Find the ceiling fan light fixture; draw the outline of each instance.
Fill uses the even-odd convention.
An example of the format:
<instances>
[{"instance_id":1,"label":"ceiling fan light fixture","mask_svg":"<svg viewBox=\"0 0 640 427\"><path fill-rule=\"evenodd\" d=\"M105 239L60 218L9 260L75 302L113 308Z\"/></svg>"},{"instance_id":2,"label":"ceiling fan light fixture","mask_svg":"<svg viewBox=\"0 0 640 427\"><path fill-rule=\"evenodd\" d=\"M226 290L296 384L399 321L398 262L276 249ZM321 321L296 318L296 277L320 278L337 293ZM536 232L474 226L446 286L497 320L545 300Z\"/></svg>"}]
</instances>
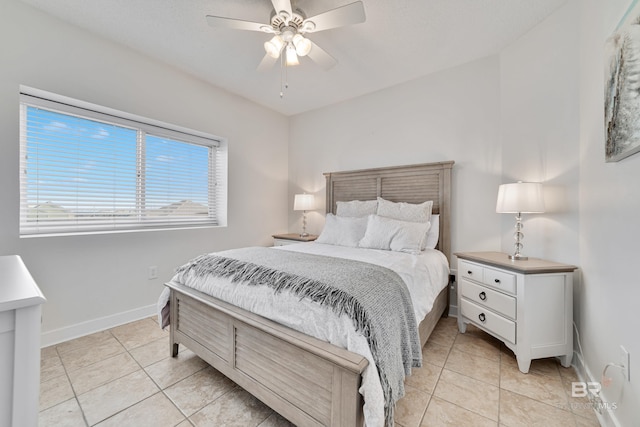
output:
<instances>
[{"instance_id":1,"label":"ceiling fan light fixture","mask_svg":"<svg viewBox=\"0 0 640 427\"><path fill-rule=\"evenodd\" d=\"M292 66L299 65L299 61L296 52L296 50L293 45L289 44L288 44L286 48L286 66Z\"/></svg>"},{"instance_id":2,"label":"ceiling fan light fixture","mask_svg":"<svg viewBox=\"0 0 640 427\"><path fill-rule=\"evenodd\" d=\"M353 0L348 4L334 8L310 17L303 11L294 7L299 0L270 0L273 7L268 24L221 16L211 15L206 15L207 22L211 27L253 31L271 34L272 39L263 43L266 53L258 66L258 71L264 71L280 62L280 96L283 97L283 90L288 87L287 78L287 67L299 64L299 57L306 56L326 71L336 65L337 61L322 48L312 41L306 38L307 34L364 22L366 18L363 0Z\"/></svg>"},{"instance_id":3,"label":"ceiling fan light fixture","mask_svg":"<svg viewBox=\"0 0 640 427\"><path fill-rule=\"evenodd\" d=\"M276 35L270 40L264 43L264 47L267 54L273 58L278 58L283 47L284 43L280 36Z\"/></svg>"},{"instance_id":4,"label":"ceiling fan light fixture","mask_svg":"<svg viewBox=\"0 0 640 427\"><path fill-rule=\"evenodd\" d=\"M283 28L282 27L280 34L281 37L284 42L291 42L296 34L296 32L295 28L288 26Z\"/></svg>"},{"instance_id":5,"label":"ceiling fan light fixture","mask_svg":"<svg viewBox=\"0 0 640 427\"><path fill-rule=\"evenodd\" d=\"M305 38L300 34L296 34L293 38L293 43L295 47L298 56L306 56L310 51L312 46L311 41Z\"/></svg>"}]
</instances>

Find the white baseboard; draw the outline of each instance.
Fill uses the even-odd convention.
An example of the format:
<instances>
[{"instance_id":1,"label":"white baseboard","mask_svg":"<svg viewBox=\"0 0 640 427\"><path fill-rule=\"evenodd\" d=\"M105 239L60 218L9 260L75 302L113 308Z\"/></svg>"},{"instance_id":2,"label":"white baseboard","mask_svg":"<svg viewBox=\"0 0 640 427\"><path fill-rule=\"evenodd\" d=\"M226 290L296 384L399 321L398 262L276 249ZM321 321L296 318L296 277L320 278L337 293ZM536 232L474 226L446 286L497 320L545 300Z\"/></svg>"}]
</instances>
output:
<instances>
[{"instance_id":1,"label":"white baseboard","mask_svg":"<svg viewBox=\"0 0 640 427\"><path fill-rule=\"evenodd\" d=\"M70 326L41 333L41 346L45 347L108 329L127 323L149 317L157 313L157 308L155 304L147 306L84 322Z\"/></svg>"},{"instance_id":2,"label":"white baseboard","mask_svg":"<svg viewBox=\"0 0 640 427\"><path fill-rule=\"evenodd\" d=\"M602 400L603 408L599 411L594 408L594 412L601 426L608 427L622 427L613 410L614 405L609 402L604 394L599 395ZM579 379L584 382L600 382L601 378L593 376L590 369L584 362L584 360L578 351L574 351L573 364L574 369L575 369Z\"/></svg>"}]
</instances>

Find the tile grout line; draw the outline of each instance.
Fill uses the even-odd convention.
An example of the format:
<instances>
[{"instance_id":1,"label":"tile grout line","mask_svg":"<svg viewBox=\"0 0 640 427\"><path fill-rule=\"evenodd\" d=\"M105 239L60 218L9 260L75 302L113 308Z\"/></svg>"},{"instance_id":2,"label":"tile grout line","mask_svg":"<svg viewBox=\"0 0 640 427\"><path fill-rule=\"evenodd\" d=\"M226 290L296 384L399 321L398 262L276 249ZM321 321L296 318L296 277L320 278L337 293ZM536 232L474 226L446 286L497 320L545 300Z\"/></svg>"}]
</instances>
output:
<instances>
[{"instance_id":1,"label":"tile grout line","mask_svg":"<svg viewBox=\"0 0 640 427\"><path fill-rule=\"evenodd\" d=\"M500 389L500 395L502 395L503 390L517 395L524 398L532 400L540 404L542 404L552 408L567 412L571 414L575 424L577 425L576 414L570 410L568 411L548 403L531 397L516 391L505 389L503 389L501 384ZM502 372L502 357L504 356L504 352L501 352L501 374ZM565 397L567 397L567 393L563 386L563 390L565 394ZM539 374L543 377L552 378L543 374ZM556 363L556 369L558 369L557 366L557 360ZM499 380L501 381L502 374ZM500 406L500 400L499 402L499 408ZM558 373L560 375L559 370Z\"/></svg>"},{"instance_id":2,"label":"tile grout line","mask_svg":"<svg viewBox=\"0 0 640 427\"><path fill-rule=\"evenodd\" d=\"M101 360L92 363L77 370L89 367L98 363L121 355L125 353L133 360L158 388L158 392L162 392L162 390L148 374L140 364L133 356L127 348L112 332L113 327L104 331L108 333L120 345L121 345L124 351ZM88 421L84 410L79 400L79 395L76 390L70 377L69 377L67 368L63 361L56 344L56 352L60 360L68 380L76 401L80 409L86 426L91 426ZM155 393L139 401L97 422L96 425L120 413L153 396L158 393ZM135 372L134 371L112 379L105 383L90 389L81 394L85 394L91 391L125 377Z\"/></svg>"},{"instance_id":3,"label":"tile grout line","mask_svg":"<svg viewBox=\"0 0 640 427\"><path fill-rule=\"evenodd\" d=\"M443 371L446 369L457 374L473 380L479 381L488 384L486 382L470 377L469 376L450 369L445 367L448 360L455 344L455 338L452 344L451 344L443 367L440 373L436 387L440 380ZM495 421L498 426L500 421L493 420L475 411L461 406L442 397L437 397L440 399L452 405L465 411L467 411L486 419L491 421ZM461 334L456 326L457 333L456 334L456 338ZM432 395L432 399L435 395L435 386L434 388L434 394ZM458 350L466 354L470 354L472 353L465 352ZM426 410L424 415L423 413L423 420L426 414ZM500 387L497 388L500 394ZM498 406L500 403L498 399ZM431 403L430 399L429 406Z\"/></svg>"},{"instance_id":4,"label":"tile grout line","mask_svg":"<svg viewBox=\"0 0 640 427\"><path fill-rule=\"evenodd\" d=\"M161 385L156 382L149 374L146 370L136 358L131 354L131 350L134 350L141 347L147 344L145 344L129 349L114 335L112 334L117 341L122 345L126 352L139 367L140 369L158 389L158 392L151 395L146 398L139 401L128 407L123 409L115 414L113 414L109 417L107 419L112 417L154 396L159 393L163 394L179 412L179 413L183 415L184 419L177 423L176 426L185 421L186 420L192 425L193 425L186 415L176 404L165 392ZM153 363L150 366L163 360L162 359ZM161 338L157 340L164 339L165 338ZM159 327L157 323L155 325ZM167 388L171 386L170 384ZM195 373L191 374L194 375Z\"/></svg>"},{"instance_id":5,"label":"tile grout line","mask_svg":"<svg viewBox=\"0 0 640 427\"><path fill-rule=\"evenodd\" d=\"M137 361L130 354L128 350L124 345L112 332L112 328L106 330L122 347L127 355L128 354L137 364ZM127 409L134 405L132 405L96 422L95 424L91 425L87 422L85 417L85 421L89 427L92 427L105 421L122 412ZM132 373L129 373L112 379L106 383L100 385L91 389L82 394L84 394L103 386L104 386L124 377ZM118 356L123 353L120 353L113 356L107 358L102 360L107 360ZM99 361L87 366L90 366L102 361ZM75 388L74 391L75 394ZM83 412L84 415L84 409Z\"/></svg>"},{"instance_id":6,"label":"tile grout line","mask_svg":"<svg viewBox=\"0 0 640 427\"><path fill-rule=\"evenodd\" d=\"M136 358L131 355L129 350L125 348L125 349L131 356L141 369L153 383L157 386L160 391L171 403L184 417L184 420L180 421L181 422L175 425L178 425L186 420L190 425L194 425L190 418L171 398L165 391L169 388L191 377L204 370L209 366L208 364L201 369L193 373L186 377L179 380L174 383L168 385L164 388L153 379L146 370L140 363ZM194 415L199 412L207 406L212 403L216 401L227 394L232 390L230 389L216 398L200 409L191 415ZM169 356L155 362L148 366L158 363L168 358L172 358L170 350L169 352ZM158 327L160 326L155 322ZM140 346L135 348L142 347ZM267 419L266 419L261 422L263 422Z\"/></svg>"},{"instance_id":7,"label":"tile grout line","mask_svg":"<svg viewBox=\"0 0 640 427\"><path fill-rule=\"evenodd\" d=\"M77 394L70 377L68 373L67 367L64 362L58 348L58 345L55 346L56 353L64 370L66 378L73 393L73 397L77 404L86 427L90 426L89 425L85 412L81 405Z\"/></svg>"}]
</instances>

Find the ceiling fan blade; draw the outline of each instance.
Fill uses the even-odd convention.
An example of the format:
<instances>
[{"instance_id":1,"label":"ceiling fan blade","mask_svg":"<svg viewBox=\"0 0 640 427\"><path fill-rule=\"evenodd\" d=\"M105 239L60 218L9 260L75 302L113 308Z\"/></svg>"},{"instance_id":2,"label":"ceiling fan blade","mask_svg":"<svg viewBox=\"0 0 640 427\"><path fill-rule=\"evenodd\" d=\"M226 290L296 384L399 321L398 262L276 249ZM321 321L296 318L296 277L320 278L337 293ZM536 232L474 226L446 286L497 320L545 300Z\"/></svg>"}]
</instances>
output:
<instances>
[{"instance_id":1,"label":"ceiling fan blade","mask_svg":"<svg viewBox=\"0 0 640 427\"><path fill-rule=\"evenodd\" d=\"M325 71L330 69L337 64L337 60L330 55L328 53L313 42L311 42L311 49L307 56L324 69Z\"/></svg>"},{"instance_id":2,"label":"ceiling fan blade","mask_svg":"<svg viewBox=\"0 0 640 427\"><path fill-rule=\"evenodd\" d=\"M366 19L364 8L362 1L357 1L347 5L336 8L309 18L304 21L302 26L305 30L305 32L316 32L348 25L364 22Z\"/></svg>"},{"instance_id":3,"label":"ceiling fan blade","mask_svg":"<svg viewBox=\"0 0 640 427\"><path fill-rule=\"evenodd\" d=\"M288 15L290 18L292 15L292 9L290 0L271 0L276 13L278 15L281 11L285 11Z\"/></svg>"},{"instance_id":4,"label":"ceiling fan blade","mask_svg":"<svg viewBox=\"0 0 640 427\"><path fill-rule=\"evenodd\" d=\"M267 24L248 21L224 17L208 15L207 14L206 18L209 25L216 28L226 28L244 30L266 32L266 33L273 32L271 25Z\"/></svg>"},{"instance_id":5,"label":"ceiling fan blade","mask_svg":"<svg viewBox=\"0 0 640 427\"><path fill-rule=\"evenodd\" d=\"M278 58L274 58L268 54L265 54L265 55L260 63L257 68L257 70L261 72L266 71L273 67L273 66L278 60Z\"/></svg>"}]
</instances>

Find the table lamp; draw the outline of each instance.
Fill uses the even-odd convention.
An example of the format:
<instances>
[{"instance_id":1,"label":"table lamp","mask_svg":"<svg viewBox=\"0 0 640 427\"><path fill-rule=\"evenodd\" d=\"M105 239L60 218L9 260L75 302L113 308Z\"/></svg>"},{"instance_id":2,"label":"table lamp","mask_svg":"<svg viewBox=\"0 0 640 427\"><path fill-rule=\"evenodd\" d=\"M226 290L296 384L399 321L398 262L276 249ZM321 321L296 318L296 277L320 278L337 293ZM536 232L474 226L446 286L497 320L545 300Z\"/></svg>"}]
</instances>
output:
<instances>
[{"instance_id":1,"label":"table lamp","mask_svg":"<svg viewBox=\"0 0 640 427\"><path fill-rule=\"evenodd\" d=\"M522 255L521 251L523 247L522 241L524 237L522 219L522 213L542 213L545 211L542 187L541 183L524 182L518 181L517 183L503 184L499 186L496 210L497 213L516 213L516 221L514 237L516 241L514 245L515 249L514 255L509 255L509 259L516 260L526 260L529 258Z\"/></svg>"},{"instance_id":2,"label":"table lamp","mask_svg":"<svg viewBox=\"0 0 640 427\"><path fill-rule=\"evenodd\" d=\"M303 226L302 233L299 235L302 237L306 237L310 235L306 231L306 211L314 209L314 196L311 194L296 194L294 198L294 205L293 209L296 211L303 211Z\"/></svg>"}]
</instances>

